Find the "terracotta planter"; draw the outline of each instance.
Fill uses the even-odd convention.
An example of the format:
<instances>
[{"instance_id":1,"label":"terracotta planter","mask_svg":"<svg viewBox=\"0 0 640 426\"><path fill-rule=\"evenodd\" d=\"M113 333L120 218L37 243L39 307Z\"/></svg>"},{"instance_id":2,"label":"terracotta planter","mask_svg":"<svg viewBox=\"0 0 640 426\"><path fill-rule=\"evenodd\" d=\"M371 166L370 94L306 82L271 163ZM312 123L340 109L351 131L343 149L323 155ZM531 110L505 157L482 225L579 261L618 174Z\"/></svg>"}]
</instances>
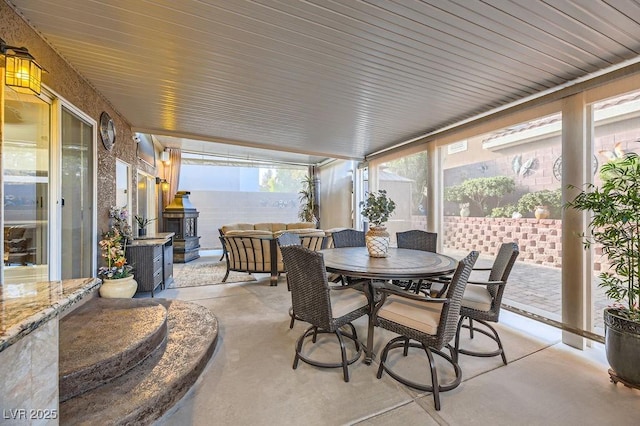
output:
<instances>
[{"instance_id":1,"label":"terracotta planter","mask_svg":"<svg viewBox=\"0 0 640 426\"><path fill-rule=\"evenodd\" d=\"M607 359L615 375L622 381L635 387L640 387L640 363L638 363L638 354L640 354L640 323L629 320L619 315L615 309L609 308L604 310L605 334L605 347Z\"/></svg>"},{"instance_id":2,"label":"terracotta planter","mask_svg":"<svg viewBox=\"0 0 640 426\"><path fill-rule=\"evenodd\" d=\"M104 279L99 291L100 296L104 298L131 298L135 293L137 289L137 283L132 275L124 278L116 279Z\"/></svg>"},{"instance_id":3,"label":"terracotta planter","mask_svg":"<svg viewBox=\"0 0 640 426\"><path fill-rule=\"evenodd\" d=\"M550 216L550 212L547 206L541 205L543 206L536 206L534 213L536 219L546 219Z\"/></svg>"},{"instance_id":4,"label":"terracotta planter","mask_svg":"<svg viewBox=\"0 0 640 426\"><path fill-rule=\"evenodd\" d=\"M374 257L387 257L390 242L390 238L389 234L386 230L386 227L380 226L371 226L365 236L366 245L369 253L369 256Z\"/></svg>"}]
</instances>

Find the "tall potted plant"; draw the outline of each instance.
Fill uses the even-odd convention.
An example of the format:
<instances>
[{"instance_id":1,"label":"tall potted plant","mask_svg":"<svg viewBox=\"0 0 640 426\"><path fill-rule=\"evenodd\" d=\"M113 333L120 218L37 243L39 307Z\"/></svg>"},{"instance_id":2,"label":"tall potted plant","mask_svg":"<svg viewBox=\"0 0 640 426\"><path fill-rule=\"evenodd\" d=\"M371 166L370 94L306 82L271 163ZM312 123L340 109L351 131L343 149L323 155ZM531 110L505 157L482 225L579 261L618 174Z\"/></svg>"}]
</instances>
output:
<instances>
[{"instance_id":1,"label":"tall potted plant","mask_svg":"<svg viewBox=\"0 0 640 426\"><path fill-rule=\"evenodd\" d=\"M302 188L298 193L299 195L299 200L300 204L298 217L301 221L314 223L318 227L318 220L316 215L317 205L315 199L315 183L312 176L308 175L301 180Z\"/></svg>"},{"instance_id":2,"label":"tall potted plant","mask_svg":"<svg viewBox=\"0 0 640 426\"><path fill-rule=\"evenodd\" d=\"M601 281L600 286L606 289L606 295L618 303L605 309L604 315L605 329L605 347L608 361L612 368L609 372L614 383L619 380L631 386L640 387L640 364L637 360L640 354L640 158L637 154L630 154L602 165L600 175L603 184L599 187L589 183L567 206L578 210L591 212L592 216L589 225L590 235L583 235L585 249L595 243L601 245L611 267L599 275Z\"/></svg>"},{"instance_id":3,"label":"tall potted plant","mask_svg":"<svg viewBox=\"0 0 640 426\"><path fill-rule=\"evenodd\" d=\"M368 221L369 225L369 229L366 234L365 238L368 251L371 257L386 257L390 241L389 234L386 230L385 224L395 209L396 205L394 201L387 197L386 190L380 190L375 193L369 193L366 199L360 203L361 213Z\"/></svg>"}]
</instances>

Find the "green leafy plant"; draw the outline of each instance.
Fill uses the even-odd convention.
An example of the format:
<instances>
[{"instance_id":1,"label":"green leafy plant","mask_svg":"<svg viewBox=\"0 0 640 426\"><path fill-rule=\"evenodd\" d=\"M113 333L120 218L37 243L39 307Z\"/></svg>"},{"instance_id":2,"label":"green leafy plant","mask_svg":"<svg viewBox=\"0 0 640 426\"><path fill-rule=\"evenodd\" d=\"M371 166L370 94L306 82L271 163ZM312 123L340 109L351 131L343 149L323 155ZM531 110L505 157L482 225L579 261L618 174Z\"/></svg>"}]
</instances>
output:
<instances>
[{"instance_id":1,"label":"green leafy plant","mask_svg":"<svg viewBox=\"0 0 640 426\"><path fill-rule=\"evenodd\" d=\"M369 224L375 226L381 226L388 221L396 206L395 202L388 198L386 190L380 190L373 193L368 193L367 198L363 201L360 202L361 214L368 219Z\"/></svg>"},{"instance_id":2,"label":"green leafy plant","mask_svg":"<svg viewBox=\"0 0 640 426\"><path fill-rule=\"evenodd\" d=\"M606 296L619 303L627 302L627 306L621 305L617 307L620 314L634 321L640 321L640 310L639 306L640 294L640 159L637 154L628 154L625 158L607 163L601 167L601 176L603 181L600 187L590 184L576 196L574 200L567 203L565 207L593 213L588 226L591 235L581 234L585 249L590 248L595 243L601 244L604 256L605 254L612 268L599 274L601 281L600 286L606 289Z\"/></svg>"},{"instance_id":3,"label":"green leafy plant","mask_svg":"<svg viewBox=\"0 0 640 426\"><path fill-rule=\"evenodd\" d=\"M316 215L317 207L315 200L315 183L312 176L307 175L301 180L302 188L298 193L299 195L300 207L298 216L301 221L317 224L318 220Z\"/></svg>"},{"instance_id":4,"label":"green leafy plant","mask_svg":"<svg viewBox=\"0 0 640 426\"><path fill-rule=\"evenodd\" d=\"M511 218L515 212L519 211L515 204L507 204L507 205L500 207L493 208L490 215L490 217L497 218Z\"/></svg>"},{"instance_id":5,"label":"green leafy plant","mask_svg":"<svg viewBox=\"0 0 640 426\"><path fill-rule=\"evenodd\" d=\"M561 189L552 190L548 190L543 190L524 194L519 200L517 204L517 209L522 213L533 212L537 206L547 206L549 209L551 218L560 218L562 206L561 197Z\"/></svg>"},{"instance_id":6,"label":"green leafy plant","mask_svg":"<svg viewBox=\"0 0 640 426\"><path fill-rule=\"evenodd\" d=\"M490 212L490 202L493 207L499 207L502 198L507 194L515 191L515 180L506 176L495 176L493 177L487 177L470 179L466 180L460 184L446 188L444 196L445 200L458 203L469 202L473 203L485 216Z\"/></svg>"},{"instance_id":7,"label":"green leafy plant","mask_svg":"<svg viewBox=\"0 0 640 426\"><path fill-rule=\"evenodd\" d=\"M139 229L145 229L148 224L157 219L154 219L156 218L150 219L146 218L142 216L135 215L134 218L135 219Z\"/></svg>"}]
</instances>

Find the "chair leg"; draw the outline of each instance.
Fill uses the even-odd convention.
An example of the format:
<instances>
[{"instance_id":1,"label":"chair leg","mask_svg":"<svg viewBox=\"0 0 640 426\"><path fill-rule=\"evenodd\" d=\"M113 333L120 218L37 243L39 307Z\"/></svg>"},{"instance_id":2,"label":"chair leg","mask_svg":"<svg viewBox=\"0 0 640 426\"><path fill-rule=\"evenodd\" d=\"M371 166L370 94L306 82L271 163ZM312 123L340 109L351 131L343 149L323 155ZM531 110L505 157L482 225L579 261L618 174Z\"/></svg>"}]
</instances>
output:
<instances>
[{"instance_id":1,"label":"chair leg","mask_svg":"<svg viewBox=\"0 0 640 426\"><path fill-rule=\"evenodd\" d=\"M454 361L454 362L458 363L459 352L460 334L462 325L465 318L464 316L460 316L457 326L456 331L454 343L454 352L452 353L452 357Z\"/></svg>"},{"instance_id":2,"label":"chair leg","mask_svg":"<svg viewBox=\"0 0 640 426\"><path fill-rule=\"evenodd\" d=\"M342 368L345 382L349 382L349 375L348 366L356 362L360 357L362 353L361 345L357 340L356 332L354 326L350 324L352 335L346 330L343 334L340 330L330 331L319 328L315 326L310 326L298 340L296 347L296 354L294 361L293 368L296 369L299 361L301 360L306 363L315 366L323 368ZM339 342L341 350L341 362L329 363L317 361L306 356L302 351L304 340L311 337L314 338L320 333L327 334L335 334ZM353 340L356 349L355 353L351 359L348 358L345 342L345 339Z\"/></svg>"},{"instance_id":3,"label":"chair leg","mask_svg":"<svg viewBox=\"0 0 640 426\"><path fill-rule=\"evenodd\" d=\"M409 344L409 338L406 338L404 348L403 354L405 357L408 356Z\"/></svg>"},{"instance_id":4,"label":"chair leg","mask_svg":"<svg viewBox=\"0 0 640 426\"><path fill-rule=\"evenodd\" d=\"M294 314L293 309L292 307L289 311L289 314L291 318L289 326L290 329L292 329L294 325L295 321L295 312Z\"/></svg>"},{"instance_id":5,"label":"chair leg","mask_svg":"<svg viewBox=\"0 0 640 426\"><path fill-rule=\"evenodd\" d=\"M352 335L352 339L354 340L356 351L360 351L360 343L358 339L356 330L352 323L348 323L349 328L350 327Z\"/></svg>"},{"instance_id":6,"label":"chair leg","mask_svg":"<svg viewBox=\"0 0 640 426\"><path fill-rule=\"evenodd\" d=\"M462 377L462 372L460 367L453 358L440 350L428 347L424 344L416 341L408 343L410 347L418 348L425 351L428 359L431 376L431 385L417 383L399 375L386 365L388 354L391 349L404 349L407 341L405 336L399 336L389 341L383 350L380 356L380 363L377 374L379 380L382 376L383 371L386 371L389 376L403 384L416 389L433 393L434 397L434 403L436 410L440 410L441 406L440 397L440 393L454 389L461 383ZM450 382L443 384L439 383L436 364L434 358L434 354L438 355L454 369L455 379ZM448 347L451 353L452 348Z\"/></svg>"},{"instance_id":7,"label":"chair leg","mask_svg":"<svg viewBox=\"0 0 640 426\"><path fill-rule=\"evenodd\" d=\"M349 374L347 360L346 349L340 332L338 328L337 330L336 328L335 333L339 341L341 350L342 365L344 381L349 383Z\"/></svg>"},{"instance_id":8,"label":"chair leg","mask_svg":"<svg viewBox=\"0 0 640 426\"><path fill-rule=\"evenodd\" d=\"M459 353L472 356L485 357L491 357L500 355L505 366L508 364L502 343L497 331L497 330L485 321L476 319L475 321L485 326L489 331L473 326L473 320L469 317L469 325L463 325L462 322L465 317L461 317L458 323L455 340L456 360ZM477 352L463 349L459 347L459 335L462 328L470 328L470 333L477 332L485 335L496 342L498 349L491 352Z\"/></svg>"},{"instance_id":9,"label":"chair leg","mask_svg":"<svg viewBox=\"0 0 640 426\"><path fill-rule=\"evenodd\" d=\"M380 359L379 368L377 374L377 379L381 379L384 368L384 364L386 361L388 354L389 349L391 348L392 344L397 338L392 340L384 347L384 348L381 354Z\"/></svg>"},{"instance_id":10,"label":"chair leg","mask_svg":"<svg viewBox=\"0 0 640 426\"><path fill-rule=\"evenodd\" d=\"M436 411L439 411L441 408L439 393L440 389L438 383L436 367L434 359L430 349L423 345L425 351L429 360L431 374L432 384L432 391L434 399L434 403Z\"/></svg>"},{"instance_id":11,"label":"chair leg","mask_svg":"<svg viewBox=\"0 0 640 426\"><path fill-rule=\"evenodd\" d=\"M469 317L469 324L470 338L473 339L474 337L474 332L473 319Z\"/></svg>"}]
</instances>

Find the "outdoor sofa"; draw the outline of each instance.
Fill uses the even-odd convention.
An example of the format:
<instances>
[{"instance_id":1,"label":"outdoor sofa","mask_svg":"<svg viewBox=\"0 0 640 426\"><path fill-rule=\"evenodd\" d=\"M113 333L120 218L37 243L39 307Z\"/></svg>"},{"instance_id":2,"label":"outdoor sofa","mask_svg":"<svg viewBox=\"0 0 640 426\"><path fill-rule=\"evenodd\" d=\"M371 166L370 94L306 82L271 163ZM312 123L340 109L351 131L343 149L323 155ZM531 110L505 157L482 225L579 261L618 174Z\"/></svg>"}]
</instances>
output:
<instances>
[{"instance_id":1,"label":"outdoor sofa","mask_svg":"<svg viewBox=\"0 0 640 426\"><path fill-rule=\"evenodd\" d=\"M230 271L235 271L251 273L269 273L272 287L277 285L278 276L285 271L281 253L277 243L277 238L285 232L296 233L301 239L302 245L313 250L318 250L324 247L325 241L325 231L316 228L314 224L309 222L298 222L296 223L258 223L254 224L244 223L238 223L224 226L219 229L222 244L227 266L227 270L223 282L227 279Z\"/></svg>"}]
</instances>

